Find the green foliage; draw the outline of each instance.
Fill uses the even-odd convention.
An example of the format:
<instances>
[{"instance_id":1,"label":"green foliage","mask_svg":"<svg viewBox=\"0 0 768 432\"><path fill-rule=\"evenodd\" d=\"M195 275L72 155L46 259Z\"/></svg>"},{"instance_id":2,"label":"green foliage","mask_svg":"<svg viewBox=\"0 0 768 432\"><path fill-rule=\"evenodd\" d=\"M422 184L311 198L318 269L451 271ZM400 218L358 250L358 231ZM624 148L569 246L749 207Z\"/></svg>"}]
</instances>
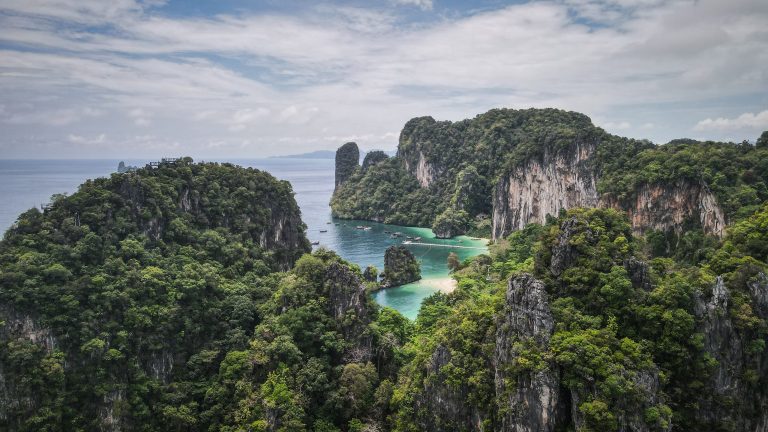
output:
<instances>
[{"instance_id":1,"label":"green foliage","mask_svg":"<svg viewBox=\"0 0 768 432\"><path fill-rule=\"evenodd\" d=\"M404 246L391 246L385 251L384 264L384 270L381 274L384 286L397 286L412 282L421 279L421 272L420 265L411 251Z\"/></svg>"},{"instance_id":2,"label":"green foliage","mask_svg":"<svg viewBox=\"0 0 768 432\"><path fill-rule=\"evenodd\" d=\"M290 186L262 172L223 164L193 164L188 159L178 165L137 171L86 182L74 196L58 196L44 213L34 210L22 214L0 244L0 315L7 326L0 328L0 362L7 387L15 399L29 402L1 406L0 429L31 430L99 430L105 411L124 428L144 430L226 430L231 427L267 428L277 419L285 431L314 423L323 394L337 387L344 354L356 341L346 336L344 324L333 319L325 290L328 265L340 258L326 251L298 258L309 249ZM273 243L269 233L277 222L282 221L284 243ZM35 322L34 339L18 324L27 318ZM297 262L290 274L277 273ZM333 423L347 419L327 415Z\"/></svg>"},{"instance_id":3,"label":"green foliage","mask_svg":"<svg viewBox=\"0 0 768 432\"><path fill-rule=\"evenodd\" d=\"M455 273L460 288L450 295L437 294L425 300L419 314L412 342L404 347L409 361L403 366L391 401L396 409L392 429L402 431L418 430L423 423L452 427L449 419L436 418L419 409L435 390L443 397L456 397L478 414L485 425L499 425L500 416L509 411L505 397L494 397L492 366L500 313L508 278L521 271L532 272L546 284L555 325L554 332L544 350L529 338L513 342L514 357L504 366L509 378L541 371L553 362L560 374L561 385L578 398L577 412L584 430L599 431L618 430L629 421L646 425L649 430L707 430L722 426L703 422L698 411L705 402L728 411L742 402L710 398L711 378L717 362L705 349L695 302L715 284L715 276L722 275L731 291L727 312L744 343L747 359L757 359L766 354L766 323L760 319L749 286L766 266L760 241L766 237L763 221L768 208L733 226L725 240L712 246L712 252L693 261L685 257L653 259L648 266L630 265L651 241L633 237L625 216L610 209L572 209L545 226L531 225L491 247L491 257L478 256ZM754 367L743 372L744 385L758 386L765 381ZM432 366L436 353L447 348L449 362L437 370ZM505 385L514 387L514 378ZM638 272L645 272L640 283Z\"/></svg>"},{"instance_id":4,"label":"green foliage","mask_svg":"<svg viewBox=\"0 0 768 432\"><path fill-rule=\"evenodd\" d=\"M464 233L468 230L470 222L470 216L465 210L457 210L451 207L450 207L437 216L432 226L432 229L437 237L442 238L449 238L459 234Z\"/></svg>"},{"instance_id":5,"label":"green foliage","mask_svg":"<svg viewBox=\"0 0 768 432\"><path fill-rule=\"evenodd\" d=\"M768 148L768 131L764 131L761 135L756 141L756 147L759 148Z\"/></svg>"}]
</instances>

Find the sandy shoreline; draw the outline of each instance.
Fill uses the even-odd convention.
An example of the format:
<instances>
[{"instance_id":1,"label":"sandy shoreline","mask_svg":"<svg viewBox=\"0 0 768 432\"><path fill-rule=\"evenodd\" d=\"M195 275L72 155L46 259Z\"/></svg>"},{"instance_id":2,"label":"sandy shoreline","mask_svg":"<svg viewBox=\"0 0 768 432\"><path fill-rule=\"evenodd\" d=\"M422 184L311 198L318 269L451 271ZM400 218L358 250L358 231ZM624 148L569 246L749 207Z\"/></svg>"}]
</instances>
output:
<instances>
[{"instance_id":1,"label":"sandy shoreline","mask_svg":"<svg viewBox=\"0 0 768 432\"><path fill-rule=\"evenodd\" d=\"M436 288L440 291L447 294L453 292L457 287L457 281L452 278L448 277L444 277L442 278L432 278L422 279L419 283L432 287Z\"/></svg>"}]
</instances>

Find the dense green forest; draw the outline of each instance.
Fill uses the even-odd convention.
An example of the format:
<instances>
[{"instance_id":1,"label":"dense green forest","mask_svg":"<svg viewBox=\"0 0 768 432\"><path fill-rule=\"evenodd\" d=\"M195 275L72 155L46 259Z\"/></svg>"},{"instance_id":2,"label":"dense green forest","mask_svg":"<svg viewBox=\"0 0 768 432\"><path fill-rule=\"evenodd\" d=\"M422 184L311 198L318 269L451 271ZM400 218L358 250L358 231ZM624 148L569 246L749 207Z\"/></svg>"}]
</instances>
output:
<instances>
[{"instance_id":1,"label":"dense green forest","mask_svg":"<svg viewBox=\"0 0 768 432\"><path fill-rule=\"evenodd\" d=\"M710 182L718 196L752 188L757 197L729 213L732 222L722 238L708 237L687 226L671 249L662 232L634 233L626 213L614 209L572 208L496 241L488 253L451 266L459 287L450 294L437 293L425 300L415 321L371 301L375 269L362 270L325 249L311 253L290 185L260 171L226 164L194 164L190 159L87 182L72 196L55 196L49 208L24 212L0 243L0 429L15 431L126 430L159 431L570 431L754 431L768 423L768 206L758 191L765 179L759 146L681 142L660 149L641 142L641 162L681 171L690 162L702 170L718 167ZM459 196L449 201L472 203L480 170L464 166ZM403 170L398 159L378 156L366 166L366 173ZM740 175L718 182L713 179L731 166ZM642 181L626 175L614 183ZM396 180L418 182L411 175Z\"/></svg>"},{"instance_id":2,"label":"dense green forest","mask_svg":"<svg viewBox=\"0 0 768 432\"><path fill-rule=\"evenodd\" d=\"M530 422L538 415L534 402L517 399L519 406L510 406L509 395L538 383L536 376L551 373L556 379L553 389L564 394L559 402L567 408L552 410L548 430L755 430L768 409L768 376L766 342L768 338L768 281L765 276L768 253L768 206L733 226L710 260L692 266L652 255L645 239L633 237L627 219L615 210L573 209L545 226L531 225L495 246L491 256L481 256L465 263L455 275L460 287L450 295L436 294L425 301L415 324L413 337L403 349L404 363L393 396L391 421L394 430L480 430L509 430L509 417ZM519 334L509 323L529 319L509 301L514 284L525 282L534 277L546 290L547 309L551 309L551 334ZM719 283L727 294L725 306L709 316L704 310L711 306ZM719 387L724 374L728 379L728 387ZM726 334L717 333L728 326Z\"/></svg>"},{"instance_id":3,"label":"dense green forest","mask_svg":"<svg viewBox=\"0 0 768 432\"><path fill-rule=\"evenodd\" d=\"M551 162L559 157L572 158L589 148L587 159L577 170L597 178L596 190L603 197L615 200L618 206L631 208L638 190L644 185L669 185L679 181L701 184L713 192L728 221L737 221L752 214L768 197L768 148L763 144L765 138L758 139L758 145L747 143L700 142L688 139L675 140L663 145L611 135L595 125L583 114L553 109L495 109L471 119L456 122L436 121L430 117L415 118L406 124L400 136L397 156L366 169L358 168L336 192L330 202L335 216L345 218L364 219L396 224L432 227L435 232L447 237L463 233L491 237L490 218L494 196L500 197L497 187L501 179L531 161Z\"/></svg>"}]
</instances>

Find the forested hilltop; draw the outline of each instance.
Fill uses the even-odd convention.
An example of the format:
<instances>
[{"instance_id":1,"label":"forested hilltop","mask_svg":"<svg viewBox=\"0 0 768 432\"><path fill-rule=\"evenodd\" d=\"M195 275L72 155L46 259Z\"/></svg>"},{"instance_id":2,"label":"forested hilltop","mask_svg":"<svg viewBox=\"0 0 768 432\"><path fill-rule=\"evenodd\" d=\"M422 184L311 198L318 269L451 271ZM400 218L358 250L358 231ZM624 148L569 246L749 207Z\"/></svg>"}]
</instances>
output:
<instances>
[{"instance_id":1,"label":"forested hilltop","mask_svg":"<svg viewBox=\"0 0 768 432\"><path fill-rule=\"evenodd\" d=\"M471 119L457 122L437 121L430 117L412 118L401 132L397 155L356 169L337 190L331 202L334 215L344 218L365 219L397 224L432 227L438 236L447 237L465 233L503 238L530 223L545 223L547 216L557 216L561 210L576 207L611 207L626 212L636 233L655 231L668 238L668 244L676 243L683 231L697 230L710 235L722 236L726 225L751 215L768 196L768 132L759 137L756 145L678 140L662 145L612 135L597 127L583 114L552 109L495 109Z\"/></svg>"},{"instance_id":2,"label":"forested hilltop","mask_svg":"<svg viewBox=\"0 0 768 432\"><path fill-rule=\"evenodd\" d=\"M425 300L415 322L372 302L360 268L323 249L311 254L290 185L260 171L223 164L195 164L187 159L87 182L71 197L58 196L43 212L34 209L22 214L0 243L0 431L312 431L316 432L519 431L765 431L768 421L768 202L735 216L719 237L691 235L702 230L680 226L679 243L669 250L667 238L655 231L639 234L625 211L611 208L573 208L498 238L488 254L469 259L453 271L459 287L450 294L437 293ZM369 170L390 162L378 155L363 165Z\"/></svg>"}]
</instances>

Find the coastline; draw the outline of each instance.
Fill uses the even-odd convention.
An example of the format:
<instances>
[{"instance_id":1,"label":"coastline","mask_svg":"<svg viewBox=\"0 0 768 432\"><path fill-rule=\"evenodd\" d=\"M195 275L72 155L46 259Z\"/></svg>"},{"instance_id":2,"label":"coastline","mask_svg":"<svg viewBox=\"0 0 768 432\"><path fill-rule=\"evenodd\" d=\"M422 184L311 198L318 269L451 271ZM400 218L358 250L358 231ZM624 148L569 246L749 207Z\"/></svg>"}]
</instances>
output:
<instances>
[{"instance_id":1,"label":"coastline","mask_svg":"<svg viewBox=\"0 0 768 432\"><path fill-rule=\"evenodd\" d=\"M439 291L443 293L448 294L452 293L457 288L458 282L451 277L441 277L437 278L431 278L423 279L419 282L425 283L424 284L435 288Z\"/></svg>"}]
</instances>

